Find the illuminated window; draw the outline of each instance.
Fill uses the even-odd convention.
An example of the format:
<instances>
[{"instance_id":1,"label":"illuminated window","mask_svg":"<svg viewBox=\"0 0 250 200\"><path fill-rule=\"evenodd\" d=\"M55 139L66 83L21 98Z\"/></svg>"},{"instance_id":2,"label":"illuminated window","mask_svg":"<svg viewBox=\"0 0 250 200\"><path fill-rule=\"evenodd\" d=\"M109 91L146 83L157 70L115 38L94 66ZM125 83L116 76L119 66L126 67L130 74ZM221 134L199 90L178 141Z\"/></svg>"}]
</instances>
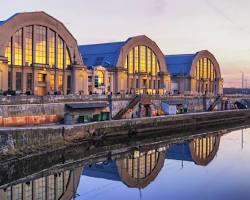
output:
<instances>
[{"instance_id":1,"label":"illuminated window","mask_svg":"<svg viewBox=\"0 0 250 200\"><path fill-rule=\"evenodd\" d=\"M66 68L70 68L71 62L70 60L70 56L68 48L66 48Z\"/></svg>"},{"instance_id":2,"label":"illuminated window","mask_svg":"<svg viewBox=\"0 0 250 200\"><path fill-rule=\"evenodd\" d=\"M57 65L58 69L63 69L63 41L59 36L58 38L58 46L57 50L58 50L57 54L58 58L57 56L58 64L57 62L58 65L58 67Z\"/></svg>"},{"instance_id":3,"label":"illuminated window","mask_svg":"<svg viewBox=\"0 0 250 200\"><path fill-rule=\"evenodd\" d=\"M140 72L146 72L146 47L144 46L140 46Z\"/></svg>"},{"instance_id":4,"label":"illuminated window","mask_svg":"<svg viewBox=\"0 0 250 200\"><path fill-rule=\"evenodd\" d=\"M58 88L61 92L63 89L63 77L64 76L60 75L58 77Z\"/></svg>"},{"instance_id":5,"label":"illuminated window","mask_svg":"<svg viewBox=\"0 0 250 200\"><path fill-rule=\"evenodd\" d=\"M35 37L36 39L35 43L36 53L35 51L36 57L35 55L36 60L35 62L39 64L46 64L46 27L40 26L35 26L35 30L34 28L35 33Z\"/></svg>"},{"instance_id":6,"label":"illuminated window","mask_svg":"<svg viewBox=\"0 0 250 200\"><path fill-rule=\"evenodd\" d=\"M152 53L152 75L155 76L156 74L156 66L157 68L156 63L156 57L154 53Z\"/></svg>"},{"instance_id":7,"label":"illuminated window","mask_svg":"<svg viewBox=\"0 0 250 200\"><path fill-rule=\"evenodd\" d=\"M32 63L32 26L27 26L25 30L26 30L25 45L25 62L27 63L24 63L28 66L30 66Z\"/></svg>"},{"instance_id":8,"label":"illuminated window","mask_svg":"<svg viewBox=\"0 0 250 200\"><path fill-rule=\"evenodd\" d=\"M55 65L55 32L49 29L48 32L48 47L49 55L48 53L49 57L49 65L52 69Z\"/></svg>"},{"instance_id":9,"label":"illuminated window","mask_svg":"<svg viewBox=\"0 0 250 200\"><path fill-rule=\"evenodd\" d=\"M125 64L124 63L124 68L127 69L128 67L128 57L126 57Z\"/></svg>"},{"instance_id":10,"label":"illuminated window","mask_svg":"<svg viewBox=\"0 0 250 200\"><path fill-rule=\"evenodd\" d=\"M139 69L139 52L138 47L137 45L134 49L134 73L138 73Z\"/></svg>"},{"instance_id":11,"label":"illuminated window","mask_svg":"<svg viewBox=\"0 0 250 200\"><path fill-rule=\"evenodd\" d=\"M10 41L7 46L5 52L5 56L7 59L8 60L8 64L11 64L11 41Z\"/></svg>"},{"instance_id":12,"label":"illuminated window","mask_svg":"<svg viewBox=\"0 0 250 200\"><path fill-rule=\"evenodd\" d=\"M100 86L104 85L104 73L101 71L97 71L96 76L96 80L98 80L98 86Z\"/></svg>"},{"instance_id":13,"label":"illuminated window","mask_svg":"<svg viewBox=\"0 0 250 200\"><path fill-rule=\"evenodd\" d=\"M128 57L129 61L129 73L132 74L133 72L134 58L134 54L133 50L130 50L129 55L129 59Z\"/></svg>"},{"instance_id":14,"label":"illuminated window","mask_svg":"<svg viewBox=\"0 0 250 200\"><path fill-rule=\"evenodd\" d=\"M55 78L54 74L50 74L50 90L53 91L54 91L55 85Z\"/></svg>"},{"instance_id":15,"label":"illuminated window","mask_svg":"<svg viewBox=\"0 0 250 200\"><path fill-rule=\"evenodd\" d=\"M152 71L152 52L150 48L147 48L147 69L148 73L151 73Z\"/></svg>"},{"instance_id":16,"label":"illuminated window","mask_svg":"<svg viewBox=\"0 0 250 200\"><path fill-rule=\"evenodd\" d=\"M37 81L41 83L44 83L46 80L46 74L38 73L37 77Z\"/></svg>"},{"instance_id":17,"label":"illuminated window","mask_svg":"<svg viewBox=\"0 0 250 200\"><path fill-rule=\"evenodd\" d=\"M160 67L159 62L157 59L157 65L156 70L157 76L160 71L160 69L159 65Z\"/></svg>"},{"instance_id":18,"label":"illuminated window","mask_svg":"<svg viewBox=\"0 0 250 200\"><path fill-rule=\"evenodd\" d=\"M23 42L22 38L23 34L23 29L21 29L15 33L13 37L14 41L14 65L18 65L21 66L22 64L22 54L23 56L22 47L23 43L22 40Z\"/></svg>"}]
</instances>

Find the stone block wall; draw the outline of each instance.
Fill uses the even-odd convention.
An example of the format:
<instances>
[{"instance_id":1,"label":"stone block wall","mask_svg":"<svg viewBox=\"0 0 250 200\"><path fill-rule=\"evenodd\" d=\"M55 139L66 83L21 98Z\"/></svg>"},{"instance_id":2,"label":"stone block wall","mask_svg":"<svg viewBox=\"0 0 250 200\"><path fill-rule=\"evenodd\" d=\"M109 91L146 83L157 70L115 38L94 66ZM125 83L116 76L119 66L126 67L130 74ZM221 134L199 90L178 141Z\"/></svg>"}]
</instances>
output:
<instances>
[{"instance_id":1,"label":"stone block wall","mask_svg":"<svg viewBox=\"0 0 250 200\"><path fill-rule=\"evenodd\" d=\"M8 105L0 105L0 126L16 126L29 125L33 125L46 124L59 122L64 116L64 104L62 103L51 103L49 104L30 104Z\"/></svg>"}]
</instances>

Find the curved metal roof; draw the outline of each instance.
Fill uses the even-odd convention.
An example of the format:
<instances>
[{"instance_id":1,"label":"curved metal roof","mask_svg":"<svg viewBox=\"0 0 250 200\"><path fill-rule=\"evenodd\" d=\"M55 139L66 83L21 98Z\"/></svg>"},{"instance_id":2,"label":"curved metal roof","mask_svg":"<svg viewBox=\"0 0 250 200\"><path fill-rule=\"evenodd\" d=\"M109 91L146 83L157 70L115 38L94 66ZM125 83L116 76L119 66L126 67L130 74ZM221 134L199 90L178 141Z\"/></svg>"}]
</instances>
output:
<instances>
[{"instance_id":1,"label":"curved metal roof","mask_svg":"<svg viewBox=\"0 0 250 200\"><path fill-rule=\"evenodd\" d=\"M80 45L79 48L81 54L84 61L84 64L88 67L102 66L108 68L110 68L115 67L119 57L121 48L124 46L127 41L122 41L124 42L116 42L108 43L96 44L84 45Z\"/></svg>"},{"instance_id":2,"label":"curved metal roof","mask_svg":"<svg viewBox=\"0 0 250 200\"><path fill-rule=\"evenodd\" d=\"M7 19L2 21L0 21L0 26L4 25L6 23L16 16L20 14L21 13L17 13L13 15Z\"/></svg>"},{"instance_id":3,"label":"curved metal roof","mask_svg":"<svg viewBox=\"0 0 250 200\"><path fill-rule=\"evenodd\" d=\"M191 70L192 63L197 54L197 53L193 54L187 54L171 55L167 55L165 56L165 60L167 65L167 69L171 75L172 76L183 75L181 76L185 75L185 76L189 74Z\"/></svg>"}]
</instances>

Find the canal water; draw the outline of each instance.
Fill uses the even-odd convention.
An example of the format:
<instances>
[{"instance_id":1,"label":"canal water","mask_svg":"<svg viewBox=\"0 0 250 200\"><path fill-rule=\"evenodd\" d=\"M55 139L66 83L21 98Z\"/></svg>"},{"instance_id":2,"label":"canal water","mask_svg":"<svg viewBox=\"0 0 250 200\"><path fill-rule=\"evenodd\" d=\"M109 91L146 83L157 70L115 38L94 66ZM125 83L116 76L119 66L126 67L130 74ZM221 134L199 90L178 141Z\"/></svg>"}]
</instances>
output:
<instances>
[{"instance_id":1,"label":"canal water","mask_svg":"<svg viewBox=\"0 0 250 200\"><path fill-rule=\"evenodd\" d=\"M228 129L224 129L203 133L199 133L192 135L173 136L166 138L148 138L138 141L133 140L128 140L123 143L116 142L98 144L94 143L77 146L40 157L28 158L22 160L10 162L1 165L0 174L0 200L25 199L43 199L110 200L114 199L125 200L141 200L190 199L194 200L213 199L228 199L226 200L250 199L250 128L239 128L234 130Z\"/></svg>"}]
</instances>

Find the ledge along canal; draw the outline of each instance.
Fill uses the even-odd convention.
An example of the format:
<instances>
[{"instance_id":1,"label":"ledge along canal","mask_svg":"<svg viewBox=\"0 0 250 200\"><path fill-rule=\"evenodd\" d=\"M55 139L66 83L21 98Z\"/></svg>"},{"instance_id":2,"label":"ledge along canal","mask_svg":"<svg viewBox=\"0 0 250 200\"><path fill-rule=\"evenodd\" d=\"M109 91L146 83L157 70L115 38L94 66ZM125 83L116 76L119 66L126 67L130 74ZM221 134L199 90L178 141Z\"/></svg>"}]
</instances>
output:
<instances>
[{"instance_id":1,"label":"ledge along canal","mask_svg":"<svg viewBox=\"0 0 250 200\"><path fill-rule=\"evenodd\" d=\"M157 131L150 134L134 134L105 137L101 139L94 137L53 150L37 152L33 154L16 157L2 157L0 164L0 200L29 199L61 199L66 200L77 199L81 200L90 199L100 200L107 199L165 199L208 199L249 199L250 173L250 168L248 164L250 160L250 131L248 122L241 120L234 123L218 124L214 126L207 126L188 128L184 127L169 132L165 130Z\"/></svg>"},{"instance_id":2,"label":"ledge along canal","mask_svg":"<svg viewBox=\"0 0 250 200\"><path fill-rule=\"evenodd\" d=\"M164 132L164 135L169 136L179 132L183 132L183 130L192 130L194 131L208 128L214 128L221 126L242 123L250 123L250 110L232 110L230 111L206 112L177 115L133 119L115 120L83 124L69 125L52 125L44 126L22 127L6 127L0 128L0 158L5 159L11 159L30 155L50 151L67 146L70 146L83 141L93 141L96 143L101 143L106 139L111 139L118 140L119 138L128 137L153 135Z\"/></svg>"}]
</instances>

